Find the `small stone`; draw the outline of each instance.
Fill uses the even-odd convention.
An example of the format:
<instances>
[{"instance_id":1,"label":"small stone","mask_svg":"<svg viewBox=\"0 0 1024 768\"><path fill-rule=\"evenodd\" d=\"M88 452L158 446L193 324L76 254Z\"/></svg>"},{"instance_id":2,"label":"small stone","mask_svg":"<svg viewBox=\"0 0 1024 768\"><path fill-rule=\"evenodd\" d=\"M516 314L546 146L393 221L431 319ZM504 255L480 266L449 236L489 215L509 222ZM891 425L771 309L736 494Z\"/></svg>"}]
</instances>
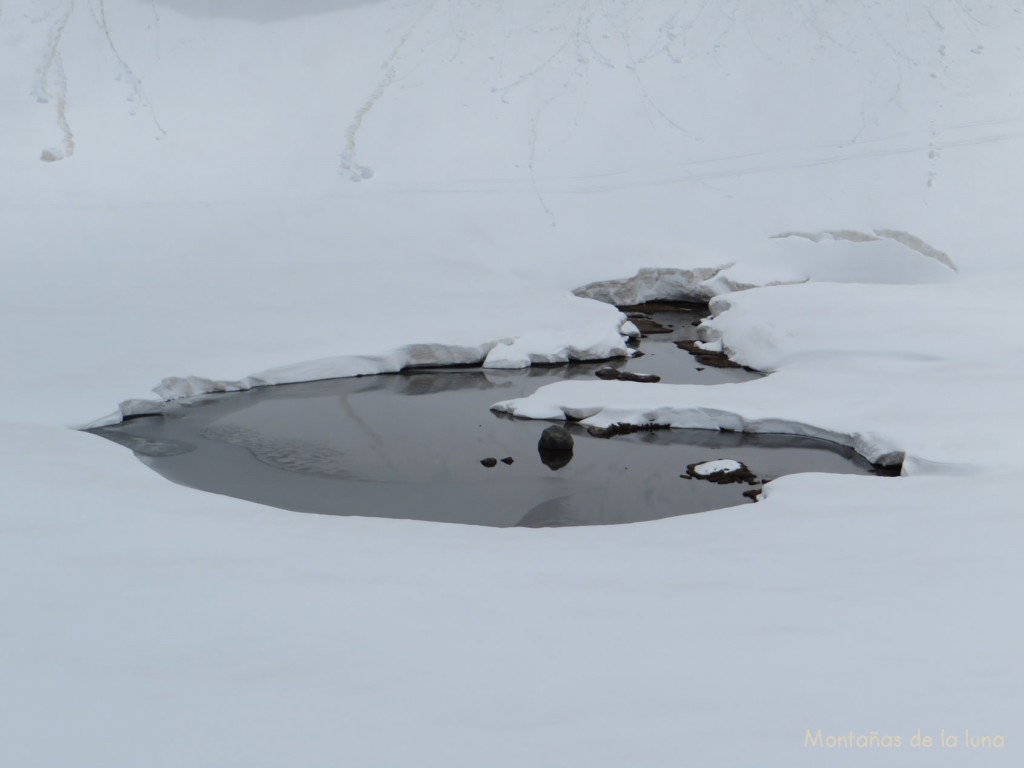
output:
<instances>
[{"instance_id":1,"label":"small stone","mask_svg":"<svg viewBox=\"0 0 1024 768\"><path fill-rule=\"evenodd\" d=\"M595 376L603 380L616 380L622 377L622 372L612 367L605 367L595 371Z\"/></svg>"},{"instance_id":2,"label":"small stone","mask_svg":"<svg viewBox=\"0 0 1024 768\"><path fill-rule=\"evenodd\" d=\"M509 456L508 456L501 459L501 462L507 465L510 465L514 463L514 461L513 457Z\"/></svg>"},{"instance_id":3,"label":"small stone","mask_svg":"<svg viewBox=\"0 0 1024 768\"><path fill-rule=\"evenodd\" d=\"M497 463L497 459L491 457L483 459L480 462L484 467L491 468L495 467Z\"/></svg>"}]
</instances>

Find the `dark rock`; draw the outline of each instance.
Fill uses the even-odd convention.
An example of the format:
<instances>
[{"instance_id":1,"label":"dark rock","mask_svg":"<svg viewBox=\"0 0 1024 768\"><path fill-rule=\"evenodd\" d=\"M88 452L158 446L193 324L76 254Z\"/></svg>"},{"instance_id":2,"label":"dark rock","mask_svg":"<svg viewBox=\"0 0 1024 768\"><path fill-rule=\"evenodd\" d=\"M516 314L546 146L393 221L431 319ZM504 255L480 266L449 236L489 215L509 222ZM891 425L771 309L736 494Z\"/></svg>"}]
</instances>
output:
<instances>
[{"instance_id":1,"label":"dark rock","mask_svg":"<svg viewBox=\"0 0 1024 768\"><path fill-rule=\"evenodd\" d=\"M480 462L484 467L491 468L495 467L497 463L497 459L491 457L483 459Z\"/></svg>"},{"instance_id":2,"label":"dark rock","mask_svg":"<svg viewBox=\"0 0 1024 768\"><path fill-rule=\"evenodd\" d=\"M903 453L895 453L884 457L879 462L874 464L872 471L876 475L888 477L898 477L902 475L903 463L905 457Z\"/></svg>"},{"instance_id":3,"label":"dark rock","mask_svg":"<svg viewBox=\"0 0 1024 768\"><path fill-rule=\"evenodd\" d=\"M507 465L510 465L514 463L514 459L510 456L501 459L501 462Z\"/></svg>"},{"instance_id":4,"label":"dark rock","mask_svg":"<svg viewBox=\"0 0 1024 768\"><path fill-rule=\"evenodd\" d=\"M545 429L542 434L539 441L538 448L542 451L565 452L572 453L574 446L574 442L571 434L564 427L557 425L552 425Z\"/></svg>"},{"instance_id":5,"label":"dark rock","mask_svg":"<svg viewBox=\"0 0 1024 768\"><path fill-rule=\"evenodd\" d=\"M664 429L670 429L670 425L666 424L658 424L650 423L638 425L622 423L615 423L607 427L600 427L594 426L588 427L588 433L592 436L596 437L609 438L616 435L629 434L640 432L651 432Z\"/></svg>"},{"instance_id":6,"label":"dark rock","mask_svg":"<svg viewBox=\"0 0 1024 768\"><path fill-rule=\"evenodd\" d=\"M704 366L722 368L740 368L754 373L754 369L742 365L731 360L723 353L704 350L697 346L697 342L693 340L682 340L674 342L677 347L688 352L695 358L697 362Z\"/></svg>"},{"instance_id":7,"label":"dark rock","mask_svg":"<svg viewBox=\"0 0 1024 768\"><path fill-rule=\"evenodd\" d=\"M762 491L762 488L755 488L746 490L742 494L743 496L755 502L759 499L758 498Z\"/></svg>"},{"instance_id":8,"label":"dark rock","mask_svg":"<svg viewBox=\"0 0 1024 768\"><path fill-rule=\"evenodd\" d=\"M610 367L598 369L594 375L603 380L614 380L629 381L643 383L656 383L660 381L660 376L652 374L640 374L627 371L623 371Z\"/></svg>"},{"instance_id":9,"label":"dark rock","mask_svg":"<svg viewBox=\"0 0 1024 768\"><path fill-rule=\"evenodd\" d=\"M544 430L539 440L538 451L542 462L551 469L556 471L564 467L572 460L574 443L572 436L565 428L558 425L553 425Z\"/></svg>"},{"instance_id":10,"label":"dark rock","mask_svg":"<svg viewBox=\"0 0 1024 768\"><path fill-rule=\"evenodd\" d=\"M619 375L618 380L625 381L629 381L641 383L655 383L660 382L661 378L660 376L653 374L641 374L625 371Z\"/></svg>"},{"instance_id":11,"label":"dark rock","mask_svg":"<svg viewBox=\"0 0 1024 768\"><path fill-rule=\"evenodd\" d=\"M626 305L617 305L618 309L624 313L635 312L642 314L650 314L656 312L676 312L707 313L707 303L678 300L654 300L638 304Z\"/></svg>"}]
</instances>

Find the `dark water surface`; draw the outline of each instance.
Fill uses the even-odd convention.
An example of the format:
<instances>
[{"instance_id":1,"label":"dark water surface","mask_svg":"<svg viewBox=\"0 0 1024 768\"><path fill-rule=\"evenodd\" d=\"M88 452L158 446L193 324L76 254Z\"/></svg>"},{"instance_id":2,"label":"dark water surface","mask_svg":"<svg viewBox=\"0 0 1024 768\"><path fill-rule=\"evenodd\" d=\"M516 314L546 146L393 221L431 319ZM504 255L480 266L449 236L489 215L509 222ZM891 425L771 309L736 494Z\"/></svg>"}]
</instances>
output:
<instances>
[{"instance_id":1,"label":"dark water surface","mask_svg":"<svg viewBox=\"0 0 1024 768\"><path fill-rule=\"evenodd\" d=\"M870 474L873 467L850 450L825 441L777 435L748 435L697 430L661 430L595 438L577 423L567 425L576 442L571 461L556 471L542 463L536 443L548 423L514 419L488 410L495 402L529 394L542 385L565 379L593 378L596 370L610 366L639 373L656 373L667 383L717 383L757 378L756 372L702 366L673 341L694 336L693 322L702 315L695 309L651 313L654 320L675 326L671 334L652 334L641 341L641 359L502 371L466 368L416 370L395 374L314 382L202 397L172 404L163 415L139 418L93 432L131 448L143 462L173 482L296 511L503 526L556 526L637 522L746 503L747 484L722 485L685 477L687 465L722 458L741 460L761 481L800 471ZM513 460L488 468L480 463L487 457Z\"/></svg>"}]
</instances>

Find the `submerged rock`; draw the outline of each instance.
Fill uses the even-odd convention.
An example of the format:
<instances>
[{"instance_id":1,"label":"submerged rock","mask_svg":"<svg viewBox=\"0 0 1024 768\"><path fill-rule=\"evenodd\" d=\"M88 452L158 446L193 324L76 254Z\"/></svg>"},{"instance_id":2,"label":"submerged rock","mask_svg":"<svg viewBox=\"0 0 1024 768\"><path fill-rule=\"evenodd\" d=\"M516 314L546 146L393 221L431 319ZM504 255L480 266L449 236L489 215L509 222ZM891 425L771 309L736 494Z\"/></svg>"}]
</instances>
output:
<instances>
[{"instance_id":1,"label":"submerged rock","mask_svg":"<svg viewBox=\"0 0 1024 768\"><path fill-rule=\"evenodd\" d=\"M491 468L495 467L497 463L497 459L491 457L483 459L480 462L484 467Z\"/></svg>"},{"instance_id":2,"label":"submerged rock","mask_svg":"<svg viewBox=\"0 0 1024 768\"><path fill-rule=\"evenodd\" d=\"M643 374L625 371L610 367L606 367L600 369L595 372L595 376L603 380L612 380L629 381L643 383L655 383L660 382L661 377L654 374Z\"/></svg>"}]
</instances>

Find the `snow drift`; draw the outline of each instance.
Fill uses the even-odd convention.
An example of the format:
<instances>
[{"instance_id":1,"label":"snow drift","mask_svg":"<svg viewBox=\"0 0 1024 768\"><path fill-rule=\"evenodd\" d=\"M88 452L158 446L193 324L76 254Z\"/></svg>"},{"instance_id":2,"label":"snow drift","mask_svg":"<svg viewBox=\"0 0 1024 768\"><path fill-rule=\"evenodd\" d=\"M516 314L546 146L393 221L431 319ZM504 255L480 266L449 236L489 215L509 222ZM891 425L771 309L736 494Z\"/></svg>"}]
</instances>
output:
<instances>
[{"instance_id":1,"label":"snow drift","mask_svg":"<svg viewBox=\"0 0 1024 768\"><path fill-rule=\"evenodd\" d=\"M329 0L2 0L0 15L0 358L5 362L0 431L3 704L2 762L14 765L458 765L645 764L864 765L864 753L806 750L804 732L977 730L1007 736L1005 750L971 754L981 764L1019 764L1020 621L1005 606L1020 601L1019 512L1024 415L1015 392L1024 344L1018 215L1024 129L1021 1L756 3L736 0L523 0L513 3ZM908 478L799 476L769 484L764 501L748 508L614 530L499 532L382 521L306 519L166 484L119 448L66 428L107 414L117 403L232 386L391 370L421 360L483 358L502 366L620 349L623 318L605 302L681 292L714 301L705 339L772 376L749 384L699 390L601 381L585 390L549 387L513 407L552 414L584 408L594 417L730 418L765 428L785 422L858 438L865 455L906 450ZM957 749L927 755L936 766L964 762ZM892 763L918 765L918 753L892 752Z\"/></svg>"}]
</instances>

